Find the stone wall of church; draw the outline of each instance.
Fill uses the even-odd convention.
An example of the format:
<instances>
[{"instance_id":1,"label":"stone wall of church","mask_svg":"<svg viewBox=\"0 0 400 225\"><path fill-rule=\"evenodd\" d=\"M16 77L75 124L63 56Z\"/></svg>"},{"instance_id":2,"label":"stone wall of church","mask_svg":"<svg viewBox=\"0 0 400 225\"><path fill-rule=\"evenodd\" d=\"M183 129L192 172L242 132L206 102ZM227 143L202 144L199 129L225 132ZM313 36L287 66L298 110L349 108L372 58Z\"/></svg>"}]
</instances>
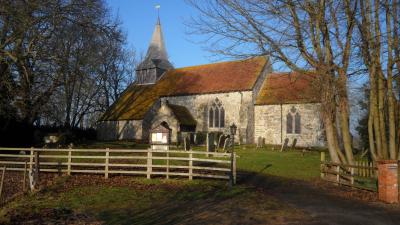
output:
<instances>
[{"instance_id":1,"label":"stone wall of church","mask_svg":"<svg viewBox=\"0 0 400 225\"><path fill-rule=\"evenodd\" d=\"M160 106L156 115L153 119L151 123L153 128L159 125L163 122L166 122L171 130L171 134L170 141L176 143L178 140L179 124L169 107L165 104L161 103L161 106Z\"/></svg>"},{"instance_id":2,"label":"stone wall of church","mask_svg":"<svg viewBox=\"0 0 400 225\"><path fill-rule=\"evenodd\" d=\"M255 141L260 137L265 139L265 144L270 144L281 145L286 139L288 146L291 146L296 138L296 146L307 147L320 147L325 146L325 140L321 117L320 116L320 104L286 104L282 105L256 105L255 108L255 136L254 134ZM287 133L287 116L290 112L292 116L299 112L300 118L300 134L292 133ZM293 127L295 122L293 119ZM293 108L296 111L293 113Z\"/></svg>"},{"instance_id":3,"label":"stone wall of church","mask_svg":"<svg viewBox=\"0 0 400 225\"><path fill-rule=\"evenodd\" d=\"M102 121L98 123L97 128L97 138L100 140L137 140L142 139L142 120L122 120L120 121Z\"/></svg>"},{"instance_id":4,"label":"stone wall of church","mask_svg":"<svg viewBox=\"0 0 400 225\"><path fill-rule=\"evenodd\" d=\"M207 131L205 132L220 131L225 133L229 133L229 126L234 122L238 128L237 134L239 138L236 140L246 143L252 143L254 139L254 108L252 96L252 91L245 91L243 92L233 92L225 93L207 94L183 96L163 97L162 100L167 100L172 104L185 106L190 112L197 122L196 131ZM211 105L216 98L220 100L225 111L225 128L210 128L208 124L208 112Z\"/></svg>"},{"instance_id":5,"label":"stone wall of church","mask_svg":"<svg viewBox=\"0 0 400 225\"><path fill-rule=\"evenodd\" d=\"M157 100L153 105L148 111L145 115L142 121L142 135L141 139L146 142L148 142L150 138L150 131L152 127L152 124L153 120L157 113L160 107L160 100Z\"/></svg>"}]
</instances>

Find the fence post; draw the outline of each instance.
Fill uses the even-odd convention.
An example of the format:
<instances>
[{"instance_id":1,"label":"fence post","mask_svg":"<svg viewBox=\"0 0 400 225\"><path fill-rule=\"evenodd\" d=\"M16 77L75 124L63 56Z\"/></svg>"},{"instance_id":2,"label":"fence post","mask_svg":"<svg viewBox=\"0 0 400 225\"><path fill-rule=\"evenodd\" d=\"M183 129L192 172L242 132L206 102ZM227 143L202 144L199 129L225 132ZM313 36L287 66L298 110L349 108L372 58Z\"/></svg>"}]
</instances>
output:
<instances>
[{"instance_id":1,"label":"fence post","mask_svg":"<svg viewBox=\"0 0 400 225\"><path fill-rule=\"evenodd\" d=\"M30 152L29 174L28 173L29 178L29 182L30 190L33 191L34 191L35 187L34 185L35 185L34 177L33 164L34 153L34 149L32 146Z\"/></svg>"},{"instance_id":2,"label":"fence post","mask_svg":"<svg viewBox=\"0 0 400 225\"><path fill-rule=\"evenodd\" d=\"M6 170L6 166L4 166L2 172L2 176L0 184L0 201L1 199L2 193L4 181L5 174Z\"/></svg>"},{"instance_id":3,"label":"fence post","mask_svg":"<svg viewBox=\"0 0 400 225\"><path fill-rule=\"evenodd\" d=\"M32 173L33 165L33 160L34 152L33 147L31 147L30 154L29 170L30 173Z\"/></svg>"},{"instance_id":4,"label":"fence post","mask_svg":"<svg viewBox=\"0 0 400 225\"><path fill-rule=\"evenodd\" d=\"M324 173L325 167L325 152L320 152L320 175L322 179L325 177L325 171Z\"/></svg>"},{"instance_id":5,"label":"fence post","mask_svg":"<svg viewBox=\"0 0 400 225\"><path fill-rule=\"evenodd\" d=\"M38 185L39 183L39 179L40 179L39 175L40 171L40 153L41 152L37 151L35 153L35 174L34 172L35 185Z\"/></svg>"},{"instance_id":6,"label":"fence post","mask_svg":"<svg viewBox=\"0 0 400 225\"><path fill-rule=\"evenodd\" d=\"M109 173L109 148L106 148L105 161L105 179L108 179Z\"/></svg>"},{"instance_id":7,"label":"fence post","mask_svg":"<svg viewBox=\"0 0 400 225\"><path fill-rule=\"evenodd\" d=\"M336 172L337 174L336 179L339 186L340 184L340 166L338 166L336 168Z\"/></svg>"},{"instance_id":8,"label":"fence post","mask_svg":"<svg viewBox=\"0 0 400 225\"><path fill-rule=\"evenodd\" d=\"M354 175L355 177L354 171L354 167L351 167L350 169L351 179L350 179L352 187L354 184Z\"/></svg>"},{"instance_id":9,"label":"fence post","mask_svg":"<svg viewBox=\"0 0 400 225\"><path fill-rule=\"evenodd\" d=\"M25 161L24 168L23 183L23 192L27 191L26 190L26 184L27 170L27 163L28 165L27 161Z\"/></svg>"},{"instance_id":10,"label":"fence post","mask_svg":"<svg viewBox=\"0 0 400 225\"><path fill-rule=\"evenodd\" d=\"M368 167L369 173L368 171L369 177L373 177L373 174L374 170L373 172L372 162L369 162L368 165L369 169Z\"/></svg>"},{"instance_id":11,"label":"fence post","mask_svg":"<svg viewBox=\"0 0 400 225\"><path fill-rule=\"evenodd\" d=\"M151 148L148 148L147 157L147 179L150 179L151 178L152 168L152 155Z\"/></svg>"},{"instance_id":12,"label":"fence post","mask_svg":"<svg viewBox=\"0 0 400 225\"><path fill-rule=\"evenodd\" d=\"M363 166L363 172L364 170L363 175L365 177L367 177L367 163L365 160L363 163L364 168Z\"/></svg>"},{"instance_id":13,"label":"fence post","mask_svg":"<svg viewBox=\"0 0 400 225\"><path fill-rule=\"evenodd\" d=\"M192 180L193 178L193 159L192 161L193 156L192 151L190 151L189 156L189 180Z\"/></svg>"},{"instance_id":14,"label":"fence post","mask_svg":"<svg viewBox=\"0 0 400 225\"><path fill-rule=\"evenodd\" d=\"M364 177L364 161L360 161L360 165L361 163L360 168L361 166L360 170L361 168L361 176Z\"/></svg>"},{"instance_id":15,"label":"fence post","mask_svg":"<svg viewBox=\"0 0 400 225\"><path fill-rule=\"evenodd\" d=\"M67 175L71 175L71 168L72 158L72 154L71 147L69 147L68 155L67 170Z\"/></svg>"},{"instance_id":16,"label":"fence post","mask_svg":"<svg viewBox=\"0 0 400 225\"><path fill-rule=\"evenodd\" d=\"M170 170L169 165L170 161L169 160L169 151L167 150L166 154L167 158L166 173L166 178L169 179L169 168Z\"/></svg>"}]
</instances>

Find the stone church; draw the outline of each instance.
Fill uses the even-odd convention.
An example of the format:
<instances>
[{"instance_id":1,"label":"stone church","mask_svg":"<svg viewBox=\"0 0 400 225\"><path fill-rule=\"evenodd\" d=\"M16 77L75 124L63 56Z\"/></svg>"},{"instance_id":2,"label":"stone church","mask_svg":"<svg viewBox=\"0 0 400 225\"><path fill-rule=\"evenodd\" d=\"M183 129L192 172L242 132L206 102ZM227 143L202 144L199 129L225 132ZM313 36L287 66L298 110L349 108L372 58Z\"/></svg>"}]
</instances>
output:
<instances>
[{"instance_id":1,"label":"stone church","mask_svg":"<svg viewBox=\"0 0 400 225\"><path fill-rule=\"evenodd\" d=\"M98 138L102 140L138 140L148 142L151 129L163 124L171 130L171 142L177 142L183 133L229 133L229 126L235 122L237 129L237 141L241 143L254 143L261 138L268 144L280 145L285 142L289 144L295 142L297 146L311 147L324 145L325 141L323 128L320 116L320 104L315 99L311 89L313 79L312 75L289 72L273 72L268 56L260 56L241 60L200 65L181 68L176 68L169 62L161 27L160 21L158 20L145 58L136 69L137 80L122 93L120 98L103 114L98 123Z\"/></svg>"}]
</instances>

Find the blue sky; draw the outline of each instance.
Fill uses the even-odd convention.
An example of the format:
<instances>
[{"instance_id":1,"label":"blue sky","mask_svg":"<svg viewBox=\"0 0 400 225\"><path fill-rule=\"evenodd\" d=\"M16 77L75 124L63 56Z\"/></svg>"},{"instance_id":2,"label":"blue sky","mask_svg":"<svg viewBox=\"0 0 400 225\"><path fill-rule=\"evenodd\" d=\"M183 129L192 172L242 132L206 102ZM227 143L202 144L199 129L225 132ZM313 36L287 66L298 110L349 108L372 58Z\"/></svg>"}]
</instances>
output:
<instances>
[{"instance_id":1,"label":"blue sky","mask_svg":"<svg viewBox=\"0 0 400 225\"><path fill-rule=\"evenodd\" d=\"M157 19L157 12L154 5L161 4L160 17L165 41L170 61L177 67L181 67L208 63L213 61L208 52L202 49L203 46L195 42L202 40L200 37L188 36L185 32L186 28L184 22L197 12L182 0L107 0L108 5L110 6L114 14L118 14L123 26L124 31L127 35L129 46L133 46L137 51L145 54Z\"/></svg>"}]
</instances>

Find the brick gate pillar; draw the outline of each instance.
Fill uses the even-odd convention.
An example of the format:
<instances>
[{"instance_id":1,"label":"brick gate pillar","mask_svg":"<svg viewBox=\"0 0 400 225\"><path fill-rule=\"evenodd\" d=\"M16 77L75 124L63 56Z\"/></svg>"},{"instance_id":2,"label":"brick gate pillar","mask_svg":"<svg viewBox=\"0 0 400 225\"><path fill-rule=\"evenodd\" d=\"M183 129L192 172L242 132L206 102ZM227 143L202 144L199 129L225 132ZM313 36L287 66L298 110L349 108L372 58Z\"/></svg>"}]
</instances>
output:
<instances>
[{"instance_id":1,"label":"brick gate pillar","mask_svg":"<svg viewBox=\"0 0 400 225\"><path fill-rule=\"evenodd\" d=\"M379 200L380 200L387 203L397 203L399 202L398 195L398 161L396 160L379 160L381 161L377 161L378 165L378 196Z\"/></svg>"}]
</instances>

